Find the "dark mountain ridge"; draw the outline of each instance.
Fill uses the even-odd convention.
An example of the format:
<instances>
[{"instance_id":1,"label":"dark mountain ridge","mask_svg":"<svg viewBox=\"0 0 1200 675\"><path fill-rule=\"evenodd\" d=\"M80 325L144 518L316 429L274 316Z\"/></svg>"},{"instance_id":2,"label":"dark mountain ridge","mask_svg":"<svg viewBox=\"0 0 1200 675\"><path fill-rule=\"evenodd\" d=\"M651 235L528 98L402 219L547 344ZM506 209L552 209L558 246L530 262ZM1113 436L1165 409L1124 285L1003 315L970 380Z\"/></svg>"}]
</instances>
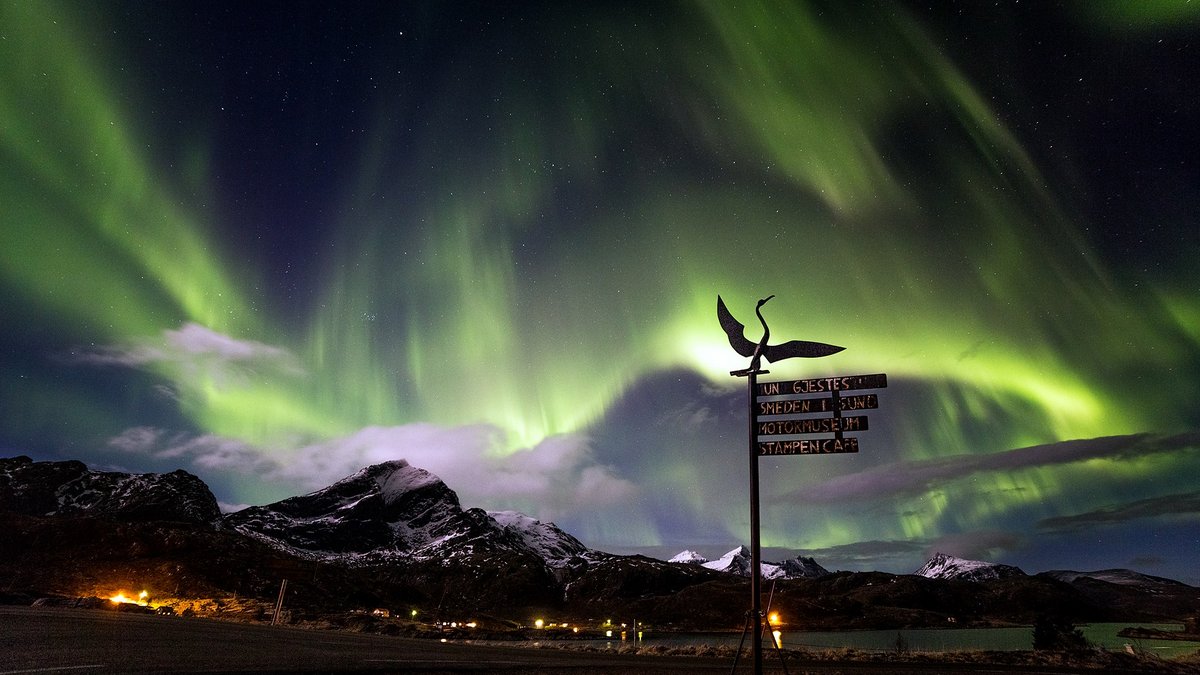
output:
<instances>
[{"instance_id":1,"label":"dark mountain ridge","mask_svg":"<svg viewBox=\"0 0 1200 675\"><path fill-rule=\"evenodd\" d=\"M663 626L737 629L744 618L748 581L743 577L703 566L596 552L551 524L516 513L463 509L456 494L434 475L400 460L371 466L322 490L220 517L212 494L198 478L181 471L158 475L91 471L79 462L36 462L20 457L0 461L0 578L8 579L10 601L28 601L39 595L106 597L118 588L152 587L155 594L220 607L219 597L236 596L270 607L282 579L289 579L289 605L294 613L327 613L367 607L409 607L436 614L486 613L519 621L544 613L578 617L631 616ZM964 577L827 572L809 558L796 558L796 567L807 577L771 579L775 608L813 628L891 627L1028 623L1050 607L1076 621L1185 619L1200 606L1200 588L1125 571L977 574ZM924 566L944 571L962 563L944 557ZM1002 566L968 560L970 571Z\"/></svg>"}]
</instances>

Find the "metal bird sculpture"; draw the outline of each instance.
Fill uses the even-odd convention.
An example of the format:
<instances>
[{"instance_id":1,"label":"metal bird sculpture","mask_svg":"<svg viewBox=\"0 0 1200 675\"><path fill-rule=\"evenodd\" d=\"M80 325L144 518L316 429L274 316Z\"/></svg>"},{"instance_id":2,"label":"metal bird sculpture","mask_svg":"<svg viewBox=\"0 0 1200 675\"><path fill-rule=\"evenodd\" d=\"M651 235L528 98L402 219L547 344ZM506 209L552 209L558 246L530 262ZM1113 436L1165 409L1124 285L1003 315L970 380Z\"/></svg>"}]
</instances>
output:
<instances>
[{"instance_id":1,"label":"metal bird sculpture","mask_svg":"<svg viewBox=\"0 0 1200 675\"><path fill-rule=\"evenodd\" d=\"M745 338L745 326L736 320L729 311L719 294L717 300L717 313L720 324L727 335L732 348L740 355L752 358L748 370L732 371L732 375L742 375L760 371L760 358L765 358L770 363L793 357L803 357L810 358L827 356L842 351L843 347L816 342L793 340L778 345L769 345L770 330L760 311L762 306L775 296L771 295L758 301L755 312L763 327L763 335L757 344Z\"/></svg>"}]
</instances>

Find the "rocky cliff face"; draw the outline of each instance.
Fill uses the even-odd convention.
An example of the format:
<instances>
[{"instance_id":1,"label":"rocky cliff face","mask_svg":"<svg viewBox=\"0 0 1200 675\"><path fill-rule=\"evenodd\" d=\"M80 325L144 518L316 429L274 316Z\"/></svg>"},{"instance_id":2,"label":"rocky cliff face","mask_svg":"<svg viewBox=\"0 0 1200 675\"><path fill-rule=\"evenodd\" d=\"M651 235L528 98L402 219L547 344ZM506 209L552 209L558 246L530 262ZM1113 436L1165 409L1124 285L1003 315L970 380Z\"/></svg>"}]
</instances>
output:
<instances>
[{"instance_id":1,"label":"rocky cliff face","mask_svg":"<svg viewBox=\"0 0 1200 675\"><path fill-rule=\"evenodd\" d=\"M164 474L134 474L91 470L79 461L36 462L25 456L0 459L0 509L26 515L45 516L83 515L131 521L173 521L214 525L220 521L221 515L215 498L205 483L195 476L182 470Z\"/></svg>"}]
</instances>

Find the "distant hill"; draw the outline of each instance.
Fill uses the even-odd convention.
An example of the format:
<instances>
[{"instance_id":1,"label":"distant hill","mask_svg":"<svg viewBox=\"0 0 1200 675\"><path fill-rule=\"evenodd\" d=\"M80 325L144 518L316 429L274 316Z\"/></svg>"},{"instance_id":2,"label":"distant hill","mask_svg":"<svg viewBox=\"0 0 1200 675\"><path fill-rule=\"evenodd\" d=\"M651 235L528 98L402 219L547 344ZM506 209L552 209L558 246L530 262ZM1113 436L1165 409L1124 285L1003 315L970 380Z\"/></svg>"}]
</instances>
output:
<instances>
[{"instance_id":1,"label":"distant hill","mask_svg":"<svg viewBox=\"0 0 1200 675\"><path fill-rule=\"evenodd\" d=\"M1181 582L1161 577L1142 574L1128 569L1107 569L1097 571L1083 572L1060 570L1055 570L1039 573L1069 583L1074 583L1082 579L1090 579L1115 585L1137 587L1151 590L1165 587L1170 588L1186 586Z\"/></svg>"},{"instance_id":2,"label":"distant hill","mask_svg":"<svg viewBox=\"0 0 1200 675\"><path fill-rule=\"evenodd\" d=\"M668 562L697 565L717 571L745 577L749 577L752 569L751 554L745 546L739 546L715 560L708 560L694 551L686 550L672 557ZM815 578L829 574L828 570L819 565L812 557L798 557L780 562L761 561L760 565L762 578L770 580L783 579Z\"/></svg>"}]
</instances>

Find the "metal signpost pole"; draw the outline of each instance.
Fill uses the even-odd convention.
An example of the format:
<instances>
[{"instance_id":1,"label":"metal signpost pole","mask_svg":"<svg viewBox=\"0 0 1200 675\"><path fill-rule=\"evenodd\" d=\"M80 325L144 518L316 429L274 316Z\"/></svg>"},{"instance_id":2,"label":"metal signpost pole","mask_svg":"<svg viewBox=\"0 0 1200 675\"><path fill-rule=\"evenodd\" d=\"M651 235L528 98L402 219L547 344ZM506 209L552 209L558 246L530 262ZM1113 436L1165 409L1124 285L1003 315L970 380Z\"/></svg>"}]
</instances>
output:
<instances>
[{"instance_id":1,"label":"metal signpost pole","mask_svg":"<svg viewBox=\"0 0 1200 675\"><path fill-rule=\"evenodd\" d=\"M752 602L748 624L753 624L752 647L753 675L761 675L762 669L761 559L760 526L759 465L759 454L756 436L754 406L758 370L752 368L747 375L748 391L749 432L748 437L750 488L750 531L751 565L750 573Z\"/></svg>"}]
</instances>

